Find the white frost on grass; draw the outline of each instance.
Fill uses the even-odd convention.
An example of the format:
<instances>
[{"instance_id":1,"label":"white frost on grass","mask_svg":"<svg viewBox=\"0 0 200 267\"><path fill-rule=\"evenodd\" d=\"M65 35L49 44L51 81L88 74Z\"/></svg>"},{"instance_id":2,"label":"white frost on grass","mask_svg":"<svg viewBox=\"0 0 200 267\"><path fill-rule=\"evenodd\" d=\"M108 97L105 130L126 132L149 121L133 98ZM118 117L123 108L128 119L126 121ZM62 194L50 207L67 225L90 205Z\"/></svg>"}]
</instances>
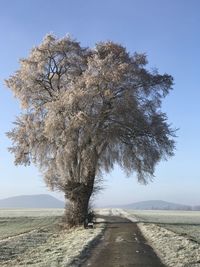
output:
<instances>
[{"instance_id":1,"label":"white frost on grass","mask_svg":"<svg viewBox=\"0 0 200 267\"><path fill-rule=\"evenodd\" d=\"M200 266L200 245L186 237L181 236L177 234L164 228L154 224L139 223L138 225L143 234L150 244L154 249L161 259L166 266L173 267L185 267Z\"/></svg>"},{"instance_id":2,"label":"white frost on grass","mask_svg":"<svg viewBox=\"0 0 200 267\"><path fill-rule=\"evenodd\" d=\"M171 231L181 235L183 236L187 236L193 240L198 241L196 242L200 243L200 225L196 225L178 224L163 224L159 226L161 226Z\"/></svg>"},{"instance_id":3,"label":"white frost on grass","mask_svg":"<svg viewBox=\"0 0 200 267\"><path fill-rule=\"evenodd\" d=\"M36 217L40 216L44 217L49 216L62 216L64 213L64 209L58 208L51 208L53 209L47 208L42 208L38 209L34 208L26 209L25 208L13 209L0 208L0 218L11 217L22 217L20 216L27 217Z\"/></svg>"},{"instance_id":4,"label":"white frost on grass","mask_svg":"<svg viewBox=\"0 0 200 267\"><path fill-rule=\"evenodd\" d=\"M129 220L133 222L138 222L138 219L133 215L135 214L131 214L128 210L119 209L119 213L121 217L127 218Z\"/></svg>"},{"instance_id":5,"label":"white frost on grass","mask_svg":"<svg viewBox=\"0 0 200 267\"><path fill-rule=\"evenodd\" d=\"M168 224L166 223L172 224L170 223L177 224L195 224L199 225L200 223L200 211L180 211L162 210L127 210L129 213L135 215L138 219L138 220L143 222L158 223L163 223Z\"/></svg>"},{"instance_id":6,"label":"white frost on grass","mask_svg":"<svg viewBox=\"0 0 200 267\"><path fill-rule=\"evenodd\" d=\"M97 228L91 229L83 229L83 227L75 228L75 229L59 231L52 234L45 243L38 242L37 247L30 244L35 242L35 236L24 235L23 241L16 236L16 241L12 239L10 244L7 242L1 252L5 254L0 263L0 267L14 267L21 266L44 267L76 267L81 266L81 263L89 251L90 246L97 240L101 237L104 227L101 223ZM30 246L27 250L27 243L29 239ZM8 252L13 256L9 258ZM21 248L20 251L15 248ZM24 245L24 251L22 250ZM44 235L43 233L40 234Z\"/></svg>"},{"instance_id":7,"label":"white frost on grass","mask_svg":"<svg viewBox=\"0 0 200 267\"><path fill-rule=\"evenodd\" d=\"M109 208L105 208L103 209L95 209L95 213L96 213L101 216L111 216L112 215L112 211L110 210L113 210Z\"/></svg>"},{"instance_id":8,"label":"white frost on grass","mask_svg":"<svg viewBox=\"0 0 200 267\"><path fill-rule=\"evenodd\" d=\"M133 222L137 222L138 221L135 216L128 211L123 209L117 208L107 208L105 209L97 209L95 210L98 215L105 216L117 216L121 217L126 218Z\"/></svg>"}]
</instances>

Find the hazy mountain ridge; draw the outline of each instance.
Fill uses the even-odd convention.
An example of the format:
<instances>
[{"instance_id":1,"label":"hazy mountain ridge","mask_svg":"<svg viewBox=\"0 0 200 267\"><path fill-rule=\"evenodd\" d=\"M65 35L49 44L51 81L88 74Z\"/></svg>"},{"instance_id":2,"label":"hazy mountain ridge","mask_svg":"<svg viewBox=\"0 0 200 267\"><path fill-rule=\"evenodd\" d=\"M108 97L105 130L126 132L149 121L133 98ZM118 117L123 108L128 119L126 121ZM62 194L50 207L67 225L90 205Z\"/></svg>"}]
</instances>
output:
<instances>
[{"instance_id":1,"label":"hazy mountain ridge","mask_svg":"<svg viewBox=\"0 0 200 267\"><path fill-rule=\"evenodd\" d=\"M129 209L138 210L187 210L200 210L200 206L194 206L186 205L175 203L159 200L150 200L148 201L142 201L128 204L124 205L116 205L108 206L106 207L117 208Z\"/></svg>"},{"instance_id":2,"label":"hazy mountain ridge","mask_svg":"<svg viewBox=\"0 0 200 267\"><path fill-rule=\"evenodd\" d=\"M0 199L0 208L64 208L65 205L64 202L50 195L46 194L41 194L39 195L22 195L8 198L4 199ZM142 201L128 204L124 205L109 205L105 207L108 208L121 208L125 209L142 210L200 210L200 204L199 206L195 206L185 205L169 202L160 200L150 200L148 201Z\"/></svg>"},{"instance_id":3,"label":"hazy mountain ridge","mask_svg":"<svg viewBox=\"0 0 200 267\"><path fill-rule=\"evenodd\" d=\"M59 200L52 196L47 194L42 194L38 195L24 195L6 198L7 199L1 199L0 202L0 208L64 208L64 202Z\"/></svg>"}]
</instances>

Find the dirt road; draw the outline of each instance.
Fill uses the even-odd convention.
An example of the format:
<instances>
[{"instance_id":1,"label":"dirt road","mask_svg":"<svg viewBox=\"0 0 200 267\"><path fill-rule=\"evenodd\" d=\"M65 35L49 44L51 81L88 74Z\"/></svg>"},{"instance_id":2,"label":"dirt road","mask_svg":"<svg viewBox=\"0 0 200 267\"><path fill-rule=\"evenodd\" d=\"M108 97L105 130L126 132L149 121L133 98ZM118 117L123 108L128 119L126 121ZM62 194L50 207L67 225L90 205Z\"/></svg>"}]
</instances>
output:
<instances>
[{"instance_id":1,"label":"dirt road","mask_svg":"<svg viewBox=\"0 0 200 267\"><path fill-rule=\"evenodd\" d=\"M153 250L146 242L136 224L124 218L111 216L113 217L104 217L105 221L106 219L107 228L103 237L97 246L91 251L89 259L81 266L86 267L90 266L93 267L134 267L164 267L164 266Z\"/></svg>"}]
</instances>

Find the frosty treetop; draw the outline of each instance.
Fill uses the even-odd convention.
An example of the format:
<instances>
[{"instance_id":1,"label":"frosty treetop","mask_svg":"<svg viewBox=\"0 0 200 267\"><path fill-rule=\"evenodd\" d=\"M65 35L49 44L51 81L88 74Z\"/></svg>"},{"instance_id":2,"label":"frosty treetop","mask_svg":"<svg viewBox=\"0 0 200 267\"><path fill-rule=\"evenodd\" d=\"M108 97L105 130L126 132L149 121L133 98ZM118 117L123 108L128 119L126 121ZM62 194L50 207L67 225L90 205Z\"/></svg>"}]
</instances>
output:
<instances>
[{"instance_id":1,"label":"frosty treetop","mask_svg":"<svg viewBox=\"0 0 200 267\"><path fill-rule=\"evenodd\" d=\"M44 174L45 181L49 187L64 191L66 196L71 202L75 202L87 195L87 202L93 190L95 179L100 175L102 170L110 171L116 162L129 174L135 171L139 181L146 182L148 178L153 176L155 165L162 159L172 155L174 147L173 133L166 121L166 114L161 112L161 101L168 93L172 86L172 77L166 74L162 75L155 71L151 72L146 69L147 60L145 54L137 54L131 55L121 45L110 42L100 42L92 49L81 47L79 43L68 37L58 39L51 35L47 35L40 46L33 48L28 58L20 60L20 69L7 80L7 84L21 102L23 112L16 121L16 127L7 134L13 140L13 145L10 149L15 155L15 164L30 164L30 162L36 163Z\"/></svg>"}]
</instances>

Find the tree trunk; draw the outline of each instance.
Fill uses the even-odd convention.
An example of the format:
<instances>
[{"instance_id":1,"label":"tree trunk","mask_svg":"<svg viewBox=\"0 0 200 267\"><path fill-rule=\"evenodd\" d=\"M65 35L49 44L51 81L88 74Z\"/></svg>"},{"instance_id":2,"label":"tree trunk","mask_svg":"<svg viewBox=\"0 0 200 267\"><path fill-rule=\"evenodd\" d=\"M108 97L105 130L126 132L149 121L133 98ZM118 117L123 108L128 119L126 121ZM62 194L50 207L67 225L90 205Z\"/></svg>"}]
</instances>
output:
<instances>
[{"instance_id":1,"label":"tree trunk","mask_svg":"<svg viewBox=\"0 0 200 267\"><path fill-rule=\"evenodd\" d=\"M72 183L71 186L73 189L71 188L67 190L66 189L65 196L66 200L68 200L65 210L65 216L67 224L71 227L81 225L83 225L88 215L88 210L89 202L93 189L93 182L88 185L87 185L80 183Z\"/></svg>"}]
</instances>

